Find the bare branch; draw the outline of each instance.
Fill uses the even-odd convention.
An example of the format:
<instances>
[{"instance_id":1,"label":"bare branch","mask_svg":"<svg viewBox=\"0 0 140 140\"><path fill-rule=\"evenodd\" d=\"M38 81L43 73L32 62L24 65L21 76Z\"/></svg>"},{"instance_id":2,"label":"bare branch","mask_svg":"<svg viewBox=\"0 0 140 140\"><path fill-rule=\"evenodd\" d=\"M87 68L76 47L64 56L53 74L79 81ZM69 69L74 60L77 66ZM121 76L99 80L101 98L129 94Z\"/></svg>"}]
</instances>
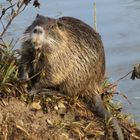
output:
<instances>
[{"instance_id":1,"label":"bare branch","mask_svg":"<svg viewBox=\"0 0 140 140\"><path fill-rule=\"evenodd\" d=\"M17 10L14 11L11 16L9 21L0 35L1 38L7 30L13 20L19 13L24 4L24 1L22 1Z\"/></svg>"},{"instance_id":2,"label":"bare branch","mask_svg":"<svg viewBox=\"0 0 140 140\"><path fill-rule=\"evenodd\" d=\"M3 8L0 16L0 22L3 28L3 29L0 33L0 39L4 45L4 43L3 36L6 32L14 19L21 13L22 13L30 2L33 1L33 6L38 7L38 9L40 5L39 0L17 0L16 2L11 0L6 0L9 2L9 6L7 8ZM5 15L9 14L9 9L10 11L11 9L10 18L7 23L3 22L3 16L7 16Z\"/></svg>"},{"instance_id":3,"label":"bare branch","mask_svg":"<svg viewBox=\"0 0 140 140\"><path fill-rule=\"evenodd\" d=\"M4 16L7 11L15 6L15 4L12 4L14 5L10 5L8 8L4 9L6 8L3 8L2 13L0 17L0 21L1 20L3 16Z\"/></svg>"}]
</instances>

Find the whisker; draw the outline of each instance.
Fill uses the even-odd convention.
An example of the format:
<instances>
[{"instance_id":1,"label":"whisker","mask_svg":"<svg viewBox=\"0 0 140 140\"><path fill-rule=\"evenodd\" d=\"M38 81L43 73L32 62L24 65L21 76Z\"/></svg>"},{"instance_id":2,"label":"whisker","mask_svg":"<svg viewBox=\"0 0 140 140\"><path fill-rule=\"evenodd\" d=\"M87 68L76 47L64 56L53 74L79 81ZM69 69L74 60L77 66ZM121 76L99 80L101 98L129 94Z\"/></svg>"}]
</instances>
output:
<instances>
[{"instance_id":1,"label":"whisker","mask_svg":"<svg viewBox=\"0 0 140 140\"><path fill-rule=\"evenodd\" d=\"M22 34L24 35L19 38L20 42L24 42L30 39L30 33L25 33L27 34Z\"/></svg>"}]
</instances>

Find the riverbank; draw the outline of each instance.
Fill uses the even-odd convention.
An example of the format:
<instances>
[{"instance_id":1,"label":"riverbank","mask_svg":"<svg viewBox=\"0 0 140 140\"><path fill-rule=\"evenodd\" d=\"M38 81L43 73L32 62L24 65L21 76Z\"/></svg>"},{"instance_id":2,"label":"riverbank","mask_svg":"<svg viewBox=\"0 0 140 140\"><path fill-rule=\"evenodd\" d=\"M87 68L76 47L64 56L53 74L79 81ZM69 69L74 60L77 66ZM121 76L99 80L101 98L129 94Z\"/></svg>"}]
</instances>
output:
<instances>
[{"instance_id":1,"label":"riverbank","mask_svg":"<svg viewBox=\"0 0 140 140\"><path fill-rule=\"evenodd\" d=\"M111 117L109 121L99 118L97 114L91 112L87 107L80 99L76 98L71 98L54 90L46 89L42 89L39 93L35 95L31 95L26 89L23 83L18 82L18 54L16 51L12 51L11 48L4 46L0 46L0 95L0 140L19 140L23 139L30 140L47 140L45 139L54 140L93 140L91 139L100 140L116 140L115 130L113 128L111 124ZM138 129L138 125L130 116L126 114L121 112L122 108L118 102L118 101L114 102L113 97L116 93L116 85L108 83L106 79L103 85L101 96L106 107L111 113L118 121L123 132L126 140L140 140L140 129Z\"/></svg>"},{"instance_id":2,"label":"riverbank","mask_svg":"<svg viewBox=\"0 0 140 140\"><path fill-rule=\"evenodd\" d=\"M61 94L57 92L49 91L45 91L33 97L25 94L19 97L13 97L1 98L0 105L0 140L19 140L23 139L30 140L47 140L45 139L54 140L93 140L91 139L100 140L116 140L115 132L109 121L107 122L98 117L95 113L91 113L85 105L81 101L77 99L75 100ZM127 114L121 113L117 108L112 110L112 114L117 118L125 136L125 140L140 140L140 131L136 122L132 121L132 119ZM108 106L106 102L107 107Z\"/></svg>"}]
</instances>

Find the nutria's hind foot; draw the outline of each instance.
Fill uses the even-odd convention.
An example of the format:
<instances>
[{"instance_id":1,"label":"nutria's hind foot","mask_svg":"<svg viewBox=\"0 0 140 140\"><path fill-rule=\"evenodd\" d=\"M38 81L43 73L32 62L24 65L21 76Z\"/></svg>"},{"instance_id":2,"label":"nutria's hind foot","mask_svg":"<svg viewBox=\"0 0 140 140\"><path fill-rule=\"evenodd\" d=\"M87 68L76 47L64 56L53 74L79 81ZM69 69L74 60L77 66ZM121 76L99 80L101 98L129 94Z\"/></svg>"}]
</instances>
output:
<instances>
[{"instance_id":1,"label":"nutria's hind foot","mask_svg":"<svg viewBox=\"0 0 140 140\"><path fill-rule=\"evenodd\" d=\"M38 90L34 88L29 90L28 89L28 94L29 96L33 96L33 97L37 95L42 91L40 90Z\"/></svg>"},{"instance_id":2,"label":"nutria's hind foot","mask_svg":"<svg viewBox=\"0 0 140 140\"><path fill-rule=\"evenodd\" d=\"M26 84L28 80L29 79L18 79L17 81L21 84Z\"/></svg>"}]
</instances>

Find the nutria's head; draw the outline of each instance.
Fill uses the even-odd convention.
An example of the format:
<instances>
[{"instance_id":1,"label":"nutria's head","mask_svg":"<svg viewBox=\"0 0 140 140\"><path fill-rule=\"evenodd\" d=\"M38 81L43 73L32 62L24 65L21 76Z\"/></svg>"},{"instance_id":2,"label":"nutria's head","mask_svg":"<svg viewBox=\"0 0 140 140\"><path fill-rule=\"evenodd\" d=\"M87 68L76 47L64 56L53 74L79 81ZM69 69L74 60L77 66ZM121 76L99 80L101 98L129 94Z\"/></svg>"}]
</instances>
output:
<instances>
[{"instance_id":1,"label":"nutria's head","mask_svg":"<svg viewBox=\"0 0 140 140\"><path fill-rule=\"evenodd\" d=\"M40 49L45 45L47 44L47 37L53 25L54 25L56 21L57 20L53 19L39 15L37 15L36 18L30 26L28 27L23 35L22 40L23 43L27 42L31 42L29 44L36 50Z\"/></svg>"},{"instance_id":2,"label":"nutria's head","mask_svg":"<svg viewBox=\"0 0 140 140\"><path fill-rule=\"evenodd\" d=\"M23 49L24 47L27 48L37 50L37 52L40 52L45 53L46 57L49 57L51 60L53 56L58 56L59 52L63 50L68 47L67 43L69 43L68 38L67 31L64 27L59 20L60 19L55 19L46 17L39 15L37 15L36 18L30 26L28 27L23 35L23 39L22 43Z\"/></svg>"},{"instance_id":3,"label":"nutria's head","mask_svg":"<svg viewBox=\"0 0 140 140\"><path fill-rule=\"evenodd\" d=\"M30 41L35 50L41 49L41 48L46 41L45 40L45 33L44 29L40 26L35 26L33 30L32 30L30 34L31 34L30 37Z\"/></svg>"}]
</instances>

